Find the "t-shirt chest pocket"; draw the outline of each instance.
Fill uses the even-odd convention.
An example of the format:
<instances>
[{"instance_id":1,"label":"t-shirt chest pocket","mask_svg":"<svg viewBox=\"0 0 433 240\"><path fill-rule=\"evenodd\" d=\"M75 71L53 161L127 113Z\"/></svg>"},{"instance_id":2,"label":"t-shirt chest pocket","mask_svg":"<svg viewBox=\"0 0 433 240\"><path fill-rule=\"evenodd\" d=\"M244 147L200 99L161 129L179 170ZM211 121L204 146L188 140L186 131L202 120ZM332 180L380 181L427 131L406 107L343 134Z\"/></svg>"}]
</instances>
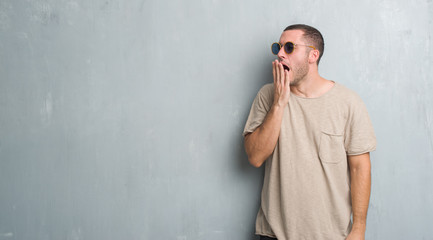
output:
<instances>
[{"instance_id":1,"label":"t-shirt chest pocket","mask_svg":"<svg viewBox=\"0 0 433 240\"><path fill-rule=\"evenodd\" d=\"M322 162L327 163L331 163L335 164L347 159L346 153L344 145L344 139L343 134L334 134L323 132L321 132L319 150L319 157Z\"/></svg>"}]
</instances>

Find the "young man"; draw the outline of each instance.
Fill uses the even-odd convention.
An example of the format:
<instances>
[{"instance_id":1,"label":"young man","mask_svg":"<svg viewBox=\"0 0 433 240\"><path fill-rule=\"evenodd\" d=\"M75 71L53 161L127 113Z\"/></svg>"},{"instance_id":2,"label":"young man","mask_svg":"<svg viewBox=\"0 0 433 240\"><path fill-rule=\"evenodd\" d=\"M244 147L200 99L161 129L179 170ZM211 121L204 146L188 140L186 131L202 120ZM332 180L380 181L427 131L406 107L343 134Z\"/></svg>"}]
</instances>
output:
<instances>
[{"instance_id":1,"label":"young man","mask_svg":"<svg viewBox=\"0 0 433 240\"><path fill-rule=\"evenodd\" d=\"M369 152L375 150L376 142L374 131L364 104L357 94L338 83L322 78L318 72L318 65L324 49L323 37L318 30L310 26L298 24L287 27L283 32L278 43L272 44L272 50L279 58L272 63L274 83L265 85L258 93L253 103L244 131L245 146L249 161L253 166L259 167L265 162L265 172L264 183L261 195L261 204L256 221L256 233L263 239L296 240L319 240L324 239L335 240L344 239L353 240L364 239L366 224L366 218L370 194L370 163ZM350 218L353 213L353 224Z\"/></svg>"}]
</instances>

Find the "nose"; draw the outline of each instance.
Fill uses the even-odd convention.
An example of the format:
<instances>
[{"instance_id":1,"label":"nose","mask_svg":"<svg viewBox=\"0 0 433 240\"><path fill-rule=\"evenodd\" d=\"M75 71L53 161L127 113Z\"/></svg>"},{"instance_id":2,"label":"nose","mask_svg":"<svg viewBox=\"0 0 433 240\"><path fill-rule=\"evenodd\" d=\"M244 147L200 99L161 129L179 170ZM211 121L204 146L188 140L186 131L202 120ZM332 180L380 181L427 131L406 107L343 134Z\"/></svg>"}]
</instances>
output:
<instances>
[{"instance_id":1,"label":"nose","mask_svg":"<svg viewBox=\"0 0 433 240\"><path fill-rule=\"evenodd\" d=\"M284 46L282 47L281 47L277 55L279 59L283 59L286 58L286 54L284 50Z\"/></svg>"}]
</instances>

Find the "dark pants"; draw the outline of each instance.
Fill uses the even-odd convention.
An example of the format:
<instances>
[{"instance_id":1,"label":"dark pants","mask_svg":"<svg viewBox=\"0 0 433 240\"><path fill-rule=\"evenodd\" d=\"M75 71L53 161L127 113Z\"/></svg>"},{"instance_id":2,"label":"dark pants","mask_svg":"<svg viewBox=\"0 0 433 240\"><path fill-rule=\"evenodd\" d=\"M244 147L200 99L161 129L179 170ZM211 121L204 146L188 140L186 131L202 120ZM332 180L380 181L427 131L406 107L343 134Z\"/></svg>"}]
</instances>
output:
<instances>
[{"instance_id":1,"label":"dark pants","mask_svg":"<svg viewBox=\"0 0 433 240\"><path fill-rule=\"evenodd\" d=\"M265 236L260 236L260 240L279 240L277 238L273 238Z\"/></svg>"}]
</instances>

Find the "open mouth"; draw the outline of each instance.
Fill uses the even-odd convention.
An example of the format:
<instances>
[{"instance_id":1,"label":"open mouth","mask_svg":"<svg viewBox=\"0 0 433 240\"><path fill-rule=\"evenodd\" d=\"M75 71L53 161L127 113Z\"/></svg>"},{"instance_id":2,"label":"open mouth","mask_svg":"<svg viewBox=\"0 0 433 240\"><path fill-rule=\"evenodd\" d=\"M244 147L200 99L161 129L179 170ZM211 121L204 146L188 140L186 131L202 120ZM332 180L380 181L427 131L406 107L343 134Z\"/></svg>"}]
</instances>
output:
<instances>
[{"instance_id":1,"label":"open mouth","mask_svg":"<svg viewBox=\"0 0 433 240\"><path fill-rule=\"evenodd\" d=\"M283 64L283 68L288 71L290 71L290 68L287 66Z\"/></svg>"}]
</instances>

